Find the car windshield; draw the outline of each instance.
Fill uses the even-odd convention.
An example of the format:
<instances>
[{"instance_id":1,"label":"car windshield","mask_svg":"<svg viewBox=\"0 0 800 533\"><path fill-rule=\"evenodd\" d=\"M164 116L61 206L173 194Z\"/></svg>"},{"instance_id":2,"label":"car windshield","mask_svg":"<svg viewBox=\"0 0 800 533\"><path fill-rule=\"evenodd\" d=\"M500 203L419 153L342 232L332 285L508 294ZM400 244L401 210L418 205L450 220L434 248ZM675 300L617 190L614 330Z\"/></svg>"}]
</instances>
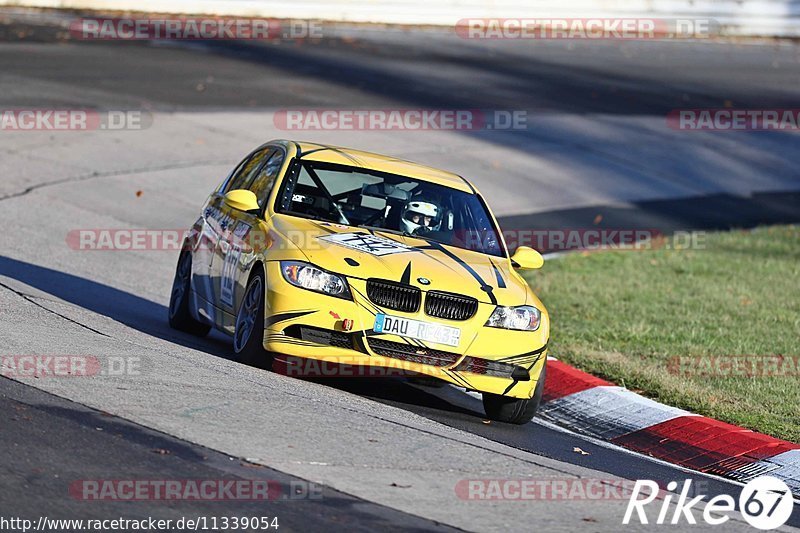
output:
<instances>
[{"instance_id":1,"label":"car windshield","mask_svg":"<svg viewBox=\"0 0 800 533\"><path fill-rule=\"evenodd\" d=\"M287 176L278 195L276 212L351 226L380 230L412 236L447 245L501 257L505 255L493 220L480 197L475 194L413 178L359 168L315 162L301 161Z\"/></svg>"}]
</instances>

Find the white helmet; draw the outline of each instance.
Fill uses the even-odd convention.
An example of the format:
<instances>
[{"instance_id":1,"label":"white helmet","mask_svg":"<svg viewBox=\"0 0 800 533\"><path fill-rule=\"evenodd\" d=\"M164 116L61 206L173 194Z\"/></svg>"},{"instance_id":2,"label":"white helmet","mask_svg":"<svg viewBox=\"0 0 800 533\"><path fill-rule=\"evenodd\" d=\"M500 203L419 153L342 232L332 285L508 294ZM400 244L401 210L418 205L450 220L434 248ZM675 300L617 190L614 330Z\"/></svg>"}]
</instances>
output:
<instances>
[{"instance_id":1,"label":"white helmet","mask_svg":"<svg viewBox=\"0 0 800 533\"><path fill-rule=\"evenodd\" d=\"M421 198L408 200L404 208L401 219L401 229L410 234L432 231L436 231L441 227L442 213L438 205L429 200Z\"/></svg>"}]
</instances>

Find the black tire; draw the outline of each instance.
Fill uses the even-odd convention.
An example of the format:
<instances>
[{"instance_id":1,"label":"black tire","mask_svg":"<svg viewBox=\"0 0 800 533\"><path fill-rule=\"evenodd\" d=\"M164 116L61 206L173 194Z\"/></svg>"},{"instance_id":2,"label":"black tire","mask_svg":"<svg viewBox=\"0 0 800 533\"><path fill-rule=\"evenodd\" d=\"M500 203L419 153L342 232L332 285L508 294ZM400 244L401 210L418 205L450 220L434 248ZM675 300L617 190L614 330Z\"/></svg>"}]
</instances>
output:
<instances>
[{"instance_id":1,"label":"black tire","mask_svg":"<svg viewBox=\"0 0 800 533\"><path fill-rule=\"evenodd\" d=\"M263 271L256 271L249 280L237 314L234 338L234 351L236 355L236 360L240 363L268 370L272 370L273 356L263 348L264 328L265 300L265 284Z\"/></svg>"},{"instance_id":2,"label":"black tire","mask_svg":"<svg viewBox=\"0 0 800 533\"><path fill-rule=\"evenodd\" d=\"M540 405L544 389L544 385L547 371L543 369L540 379L535 389L532 399L520 399L487 393L482 393L483 404L487 417L492 420L514 424L524 424L530 422L535 415Z\"/></svg>"},{"instance_id":3,"label":"black tire","mask_svg":"<svg viewBox=\"0 0 800 533\"><path fill-rule=\"evenodd\" d=\"M192 257L189 252L183 252L179 258L172 289L168 313L169 325L173 328L200 337L205 337L212 327L198 321L192 316L189 308L191 285Z\"/></svg>"}]
</instances>

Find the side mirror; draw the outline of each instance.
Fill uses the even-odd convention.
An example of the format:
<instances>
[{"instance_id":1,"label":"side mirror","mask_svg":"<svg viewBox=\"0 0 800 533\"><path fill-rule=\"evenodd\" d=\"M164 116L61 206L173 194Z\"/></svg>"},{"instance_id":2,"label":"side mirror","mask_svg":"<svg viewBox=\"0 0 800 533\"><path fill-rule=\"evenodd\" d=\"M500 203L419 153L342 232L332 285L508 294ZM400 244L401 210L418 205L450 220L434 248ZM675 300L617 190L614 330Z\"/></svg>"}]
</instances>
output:
<instances>
[{"instance_id":1,"label":"side mirror","mask_svg":"<svg viewBox=\"0 0 800 533\"><path fill-rule=\"evenodd\" d=\"M542 267L544 263L544 258L540 253L532 248L524 246L519 246L511 258L512 264L515 268L528 269L538 269Z\"/></svg>"},{"instance_id":2,"label":"side mirror","mask_svg":"<svg viewBox=\"0 0 800 533\"><path fill-rule=\"evenodd\" d=\"M260 209L256 196L252 191L239 189L226 193L224 197L224 203L228 206L234 209L254 214L260 213Z\"/></svg>"}]
</instances>

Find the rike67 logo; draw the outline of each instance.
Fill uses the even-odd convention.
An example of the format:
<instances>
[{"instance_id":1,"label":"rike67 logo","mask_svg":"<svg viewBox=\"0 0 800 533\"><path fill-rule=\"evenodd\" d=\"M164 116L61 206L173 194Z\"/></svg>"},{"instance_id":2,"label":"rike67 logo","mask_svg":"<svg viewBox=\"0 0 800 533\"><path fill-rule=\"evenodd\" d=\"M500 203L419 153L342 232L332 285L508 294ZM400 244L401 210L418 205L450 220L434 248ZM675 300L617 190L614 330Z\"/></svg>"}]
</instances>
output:
<instances>
[{"instance_id":1,"label":"rike67 logo","mask_svg":"<svg viewBox=\"0 0 800 533\"><path fill-rule=\"evenodd\" d=\"M777 478L769 476L760 476L747 483L743 488L738 501L739 512L747 523L760 530L774 530L787 522L792 513L794 504L792 494L787 484ZM695 508L707 497L703 495L691 497L691 479L686 479L673 508L670 508L674 495L666 493L653 523L658 524L697 524L696 512L701 515L703 521L710 525L721 525L727 523L736 509L736 502L732 496L724 494L715 496L706 502L702 512ZM623 520L623 524L629 524L635 512L639 522L648 525L653 518L652 513L649 518L646 508L664 493L659 491L659 486L654 480L636 480ZM666 487L669 492L675 492L679 483L672 481ZM655 511L657 504L649 508Z\"/></svg>"}]
</instances>

